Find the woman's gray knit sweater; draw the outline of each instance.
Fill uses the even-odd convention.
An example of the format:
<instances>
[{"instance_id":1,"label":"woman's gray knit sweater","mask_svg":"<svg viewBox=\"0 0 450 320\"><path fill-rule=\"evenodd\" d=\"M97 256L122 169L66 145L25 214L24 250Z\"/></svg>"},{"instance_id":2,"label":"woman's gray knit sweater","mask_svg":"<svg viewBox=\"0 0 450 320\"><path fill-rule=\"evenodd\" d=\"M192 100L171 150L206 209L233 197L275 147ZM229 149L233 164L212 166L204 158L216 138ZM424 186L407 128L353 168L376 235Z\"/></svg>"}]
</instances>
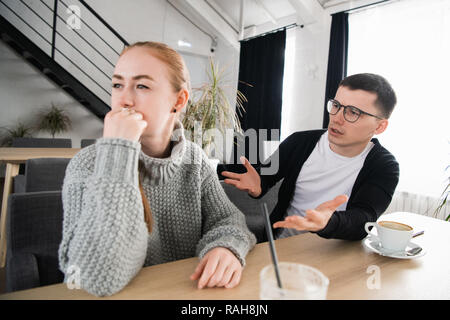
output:
<instances>
[{"instance_id":1,"label":"woman's gray knit sweater","mask_svg":"<svg viewBox=\"0 0 450 320\"><path fill-rule=\"evenodd\" d=\"M149 157L142 152L140 143L123 139L101 138L95 144L81 150L69 163L63 187L63 205L64 209L63 236L59 251L60 268L67 278L74 269L79 271L81 287L90 293L99 296L111 295L124 288L142 267L195 256L203 257L208 250L218 246L230 249L244 266L247 253L255 244L256 238L247 228L244 215L229 200L220 184L216 173L210 166L202 149L185 139L181 128L176 139L169 158L161 159ZM153 230L149 234L145 223L142 200L138 185L138 164L139 160L145 169L140 174L142 186L149 201L153 218Z\"/></svg>"}]
</instances>

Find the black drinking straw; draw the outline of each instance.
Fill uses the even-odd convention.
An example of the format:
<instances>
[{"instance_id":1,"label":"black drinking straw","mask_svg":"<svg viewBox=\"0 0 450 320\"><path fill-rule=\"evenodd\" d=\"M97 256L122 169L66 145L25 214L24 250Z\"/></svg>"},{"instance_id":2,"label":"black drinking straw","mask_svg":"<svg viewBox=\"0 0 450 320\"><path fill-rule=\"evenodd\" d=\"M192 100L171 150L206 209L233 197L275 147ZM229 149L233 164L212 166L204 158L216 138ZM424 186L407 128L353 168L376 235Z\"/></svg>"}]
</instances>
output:
<instances>
[{"instance_id":1,"label":"black drinking straw","mask_svg":"<svg viewBox=\"0 0 450 320\"><path fill-rule=\"evenodd\" d=\"M270 246L271 255L275 270L275 274L277 279L278 286L281 290L282 288L280 274L278 266L278 261L274 243L271 225L270 224L269 214L268 212L266 203L263 203L261 207L265 218L265 227Z\"/></svg>"}]
</instances>

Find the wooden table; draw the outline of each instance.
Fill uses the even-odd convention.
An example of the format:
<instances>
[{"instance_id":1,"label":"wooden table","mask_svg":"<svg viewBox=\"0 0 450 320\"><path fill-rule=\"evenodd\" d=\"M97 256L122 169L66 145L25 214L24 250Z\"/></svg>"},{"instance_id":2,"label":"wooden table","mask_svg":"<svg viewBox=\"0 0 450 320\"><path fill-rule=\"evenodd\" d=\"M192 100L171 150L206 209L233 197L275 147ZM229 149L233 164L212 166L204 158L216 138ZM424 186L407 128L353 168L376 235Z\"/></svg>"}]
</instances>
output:
<instances>
[{"instance_id":1,"label":"wooden table","mask_svg":"<svg viewBox=\"0 0 450 320\"><path fill-rule=\"evenodd\" d=\"M352 242L348 241L324 239L314 234L309 233L275 241L279 261L297 262L315 267L322 271L330 281L327 299L450 299L450 251L448 247L450 240L450 223L432 218L410 213L396 213L383 216L379 219L388 219L410 224L416 231L425 230L425 234L414 239L414 242L424 247L428 252L422 257L410 260L395 259L381 256L365 248L361 241ZM271 263L270 253L268 243L260 243L247 255L247 264L243 273L241 283L234 289L212 288L198 290L195 282L188 279L198 263L198 258L191 258L144 268L138 274L120 293L102 299L165 299L176 300L183 299L222 300L259 299L259 272L266 265ZM100 299L82 290L68 289L65 283L16 292L0 296L0 299ZM380 289L369 289L367 282L374 274L369 272L374 266L380 269Z\"/></svg>"},{"instance_id":2,"label":"wooden table","mask_svg":"<svg viewBox=\"0 0 450 320\"><path fill-rule=\"evenodd\" d=\"M0 148L0 163L6 163L6 169L2 203L0 223L0 266L2 269L5 265L6 255L6 233L5 235L6 228L7 206L8 196L12 193L13 185L13 179L19 172L19 167L21 163L25 163L27 159L38 158L71 158L82 149L76 148Z\"/></svg>"}]
</instances>

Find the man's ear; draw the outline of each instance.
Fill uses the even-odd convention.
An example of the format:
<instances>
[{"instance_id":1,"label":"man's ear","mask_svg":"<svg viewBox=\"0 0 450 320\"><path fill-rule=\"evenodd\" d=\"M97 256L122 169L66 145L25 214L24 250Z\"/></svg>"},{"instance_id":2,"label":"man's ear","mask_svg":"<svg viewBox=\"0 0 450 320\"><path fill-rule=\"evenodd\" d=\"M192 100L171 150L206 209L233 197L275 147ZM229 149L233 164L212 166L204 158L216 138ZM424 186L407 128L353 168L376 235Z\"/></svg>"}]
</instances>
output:
<instances>
[{"instance_id":1,"label":"man's ear","mask_svg":"<svg viewBox=\"0 0 450 320\"><path fill-rule=\"evenodd\" d=\"M380 120L376 129L375 130L375 134L380 134L384 132L388 126L388 122L389 123L387 119L382 119L384 120Z\"/></svg>"},{"instance_id":2,"label":"man's ear","mask_svg":"<svg viewBox=\"0 0 450 320\"><path fill-rule=\"evenodd\" d=\"M176 111L176 113L179 113L186 105L189 99L189 94L188 90L184 89L182 89L178 94L177 100L173 111Z\"/></svg>"}]
</instances>

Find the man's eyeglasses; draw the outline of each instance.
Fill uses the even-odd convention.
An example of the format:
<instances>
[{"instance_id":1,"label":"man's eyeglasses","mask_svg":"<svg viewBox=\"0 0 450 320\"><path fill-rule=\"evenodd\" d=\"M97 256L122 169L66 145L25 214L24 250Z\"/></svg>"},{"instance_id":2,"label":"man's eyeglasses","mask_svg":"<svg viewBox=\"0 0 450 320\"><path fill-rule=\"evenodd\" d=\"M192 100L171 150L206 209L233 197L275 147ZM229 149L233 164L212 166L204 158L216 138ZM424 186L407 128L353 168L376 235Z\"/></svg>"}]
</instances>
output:
<instances>
[{"instance_id":1,"label":"man's eyeglasses","mask_svg":"<svg viewBox=\"0 0 450 320\"><path fill-rule=\"evenodd\" d=\"M333 99L329 99L327 103L327 110L329 114L334 115L338 113L341 108L344 108L343 112L345 120L352 123L356 122L362 114L365 114L374 117L378 119L383 120L384 119L380 117L366 112L361 110L360 109L353 106L345 106L341 105L339 101Z\"/></svg>"}]
</instances>

